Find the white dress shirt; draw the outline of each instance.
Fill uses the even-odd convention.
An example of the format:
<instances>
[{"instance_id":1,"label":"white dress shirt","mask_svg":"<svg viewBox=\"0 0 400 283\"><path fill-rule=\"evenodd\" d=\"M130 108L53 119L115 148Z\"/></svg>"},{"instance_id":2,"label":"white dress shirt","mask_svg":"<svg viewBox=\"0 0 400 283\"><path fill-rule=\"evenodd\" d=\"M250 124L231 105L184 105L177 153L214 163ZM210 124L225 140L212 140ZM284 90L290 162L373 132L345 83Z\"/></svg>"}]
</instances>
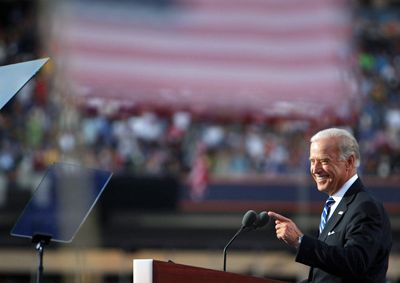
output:
<instances>
[{"instance_id":1,"label":"white dress shirt","mask_svg":"<svg viewBox=\"0 0 400 283\"><path fill-rule=\"evenodd\" d=\"M347 181L344 184L338 191L331 196L335 201L336 202L332 204L328 217L328 221L333 214L335 210L339 204L341 200L347 191L356 180L357 180L358 176L359 175L355 174Z\"/></svg>"}]
</instances>

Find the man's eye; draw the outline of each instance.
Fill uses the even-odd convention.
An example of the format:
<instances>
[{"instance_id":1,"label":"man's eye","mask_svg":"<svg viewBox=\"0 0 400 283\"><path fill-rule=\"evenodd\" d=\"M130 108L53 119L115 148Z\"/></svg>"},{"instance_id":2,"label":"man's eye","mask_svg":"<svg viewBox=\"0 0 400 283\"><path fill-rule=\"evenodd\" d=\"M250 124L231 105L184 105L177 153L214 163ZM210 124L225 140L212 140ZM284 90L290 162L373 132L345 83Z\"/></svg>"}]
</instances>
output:
<instances>
[{"instance_id":1,"label":"man's eye","mask_svg":"<svg viewBox=\"0 0 400 283\"><path fill-rule=\"evenodd\" d=\"M317 164L317 163L322 165L326 165L330 163L329 159L320 159L314 160L316 159L310 159L310 163L313 165Z\"/></svg>"}]
</instances>

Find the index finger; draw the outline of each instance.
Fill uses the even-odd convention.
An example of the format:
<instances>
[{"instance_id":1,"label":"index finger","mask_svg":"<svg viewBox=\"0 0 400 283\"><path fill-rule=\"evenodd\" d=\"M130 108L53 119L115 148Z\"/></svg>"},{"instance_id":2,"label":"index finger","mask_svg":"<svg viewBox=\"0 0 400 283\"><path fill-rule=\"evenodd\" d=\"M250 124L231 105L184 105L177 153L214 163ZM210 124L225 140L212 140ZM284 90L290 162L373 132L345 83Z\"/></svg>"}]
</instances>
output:
<instances>
[{"instance_id":1,"label":"index finger","mask_svg":"<svg viewBox=\"0 0 400 283\"><path fill-rule=\"evenodd\" d=\"M287 222L291 221L290 220L290 219L283 216L277 213L270 211L268 211L268 216L276 220Z\"/></svg>"}]
</instances>

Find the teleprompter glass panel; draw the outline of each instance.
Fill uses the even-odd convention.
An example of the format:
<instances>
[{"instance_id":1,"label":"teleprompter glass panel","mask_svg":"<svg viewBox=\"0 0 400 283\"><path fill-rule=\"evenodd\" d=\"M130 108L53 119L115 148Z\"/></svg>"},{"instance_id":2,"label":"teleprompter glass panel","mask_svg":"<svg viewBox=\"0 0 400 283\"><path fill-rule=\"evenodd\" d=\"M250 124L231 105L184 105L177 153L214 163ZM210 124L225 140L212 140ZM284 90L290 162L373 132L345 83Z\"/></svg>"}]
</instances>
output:
<instances>
[{"instance_id":1,"label":"teleprompter glass panel","mask_svg":"<svg viewBox=\"0 0 400 283\"><path fill-rule=\"evenodd\" d=\"M113 173L103 170L88 168L78 165L63 163L55 163L48 168L44 176L17 221L11 232L11 235L30 238L41 235L50 237L52 241L64 242L67 243L71 242L104 190Z\"/></svg>"},{"instance_id":2,"label":"teleprompter glass panel","mask_svg":"<svg viewBox=\"0 0 400 283\"><path fill-rule=\"evenodd\" d=\"M50 58L39 59L30 61L2 66L0 66L0 109L4 107L11 98L32 78L42 67Z\"/></svg>"}]
</instances>

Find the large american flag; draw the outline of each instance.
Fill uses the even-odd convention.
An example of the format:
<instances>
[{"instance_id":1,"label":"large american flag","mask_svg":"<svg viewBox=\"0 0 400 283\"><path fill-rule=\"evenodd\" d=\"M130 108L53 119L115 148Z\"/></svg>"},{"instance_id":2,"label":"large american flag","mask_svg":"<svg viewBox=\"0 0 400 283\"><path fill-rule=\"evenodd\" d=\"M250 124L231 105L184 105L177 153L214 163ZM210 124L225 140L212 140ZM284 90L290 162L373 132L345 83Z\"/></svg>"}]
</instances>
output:
<instances>
[{"instance_id":1,"label":"large american flag","mask_svg":"<svg viewBox=\"0 0 400 283\"><path fill-rule=\"evenodd\" d=\"M351 116L357 89L351 71L351 24L350 7L343 0L205 0L149 1L153 5L146 5L131 1L87 1L63 1L54 13L52 38L56 63L59 67L61 79L69 84L71 91L87 104L109 105L109 103L135 107L181 109L197 112L222 113L235 115L246 113L269 116L289 116L315 117L328 113L345 118Z\"/></svg>"}]
</instances>

